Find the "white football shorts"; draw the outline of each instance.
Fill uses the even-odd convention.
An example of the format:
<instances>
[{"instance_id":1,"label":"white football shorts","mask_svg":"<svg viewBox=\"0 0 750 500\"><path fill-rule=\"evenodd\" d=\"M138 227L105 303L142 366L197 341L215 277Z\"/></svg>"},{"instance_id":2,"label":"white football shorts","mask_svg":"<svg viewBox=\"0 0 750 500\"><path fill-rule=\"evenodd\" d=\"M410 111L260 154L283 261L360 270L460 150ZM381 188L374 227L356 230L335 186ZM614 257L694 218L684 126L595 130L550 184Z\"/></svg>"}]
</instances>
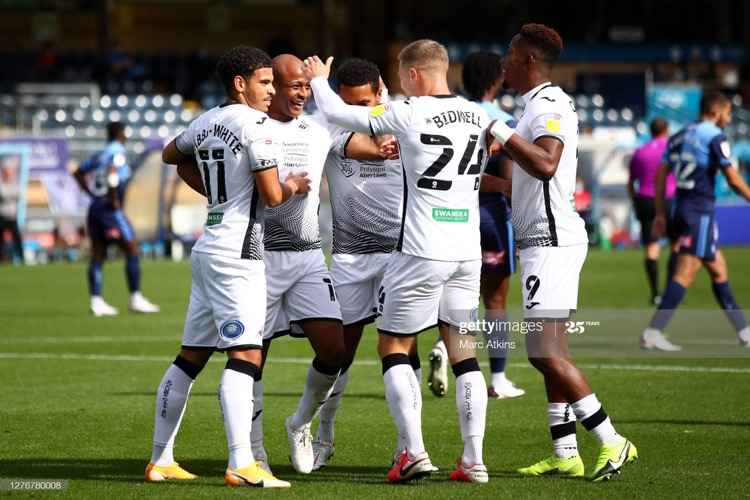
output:
<instances>
[{"instance_id":1,"label":"white football shorts","mask_svg":"<svg viewBox=\"0 0 750 500\"><path fill-rule=\"evenodd\" d=\"M471 320L471 311L478 306L480 285L481 259L465 261L438 261L412 256L396 251L392 255L382 282L378 319L378 331L386 334L397 335L409 335L419 333L437 325L438 320L455 326Z\"/></svg>"},{"instance_id":2,"label":"white football shorts","mask_svg":"<svg viewBox=\"0 0 750 500\"><path fill-rule=\"evenodd\" d=\"M191 274L192 280L190 300L183 333L182 347L213 348L223 350L240 347L261 347L266 314L266 288L265 267L263 261L235 258L194 251L191 254Z\"/></svg>"},{"instance_id":3,"label":"white football shorts","mask_svg":"<svg viewBox=\"0 0 750 500\"><path fill-rule=\"evenodd\" d=\"M520 250L521 273L524 314L524 319L567 319L577 308L579 277L587 252L588 244L559 247L533 247Z\"/></svg>"},{"instance_id":4,"label":"white football shorts","mask_svg":"<svg viewBox=\"0 0 750 500\"><path fill-rule=\"evenodd\" d=\"M270 339L291 333L295 336L304 336L296 324L304 320L328 320L342 322L339 304L331 277L328 271L322 249L303 251L266 251L263 256L266 267L267 295L267 309L264 339ZM291 325L296 325L293 333Z\"/></svg>"},{"instance_id":5,"label":"white football shorts","mask_svg":"<svg viewBox=\"0 0 750 500\"><path fill-rule=\"evenodd\" d=\"M390 253L375 253L371 254L333 254L331 262L330 273L338 297L344 326L361 322L372 323L376 317L378 304L378 293L388 262L393 254Z\"/></svg>"}]
</instances>

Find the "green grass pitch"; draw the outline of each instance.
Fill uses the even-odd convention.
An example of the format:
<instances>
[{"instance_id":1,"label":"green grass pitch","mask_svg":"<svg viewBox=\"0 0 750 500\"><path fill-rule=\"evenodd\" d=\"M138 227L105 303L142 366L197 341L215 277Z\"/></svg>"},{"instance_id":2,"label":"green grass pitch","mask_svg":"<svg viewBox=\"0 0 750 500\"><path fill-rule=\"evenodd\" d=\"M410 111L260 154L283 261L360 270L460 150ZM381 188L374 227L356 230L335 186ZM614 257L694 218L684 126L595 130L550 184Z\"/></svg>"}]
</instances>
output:
<instances>
[{"instance_id":1,"label":"green grass pitch","mask_svg":"<svg viewBox=\"0 0 750 500\"><path fill-rule=\"evenodd\" d=\"M226 441L216 395L224 357L217 354L194 384L175 450L177 461L201 478L189 483L146 484L141 477L150 457L156 387L178 351L190 287L188 262L143 261L143 294L163 307L161 313L149 316L128 314L122 261L106 263L104 295L121 313L118 317L94 318L87 311L86 263L50 265L24 268L0 267L0 479L68 479L68 491L0 492L0 496L94 498L235 498L257 495L314 498L441 498L470 496L494 498L746 498L750 489L748 450L750 443L750 349L739 350L729 322L719 314L708 326L725 353L702 356L700 338L685 348L693 354L671 355L639 351L637 341L644 324L640 318L622 322L608 341L605 331L595 346L584 333L572 350L619 432L636 443L641 458L608 483L593 484L583 480L519 477L514 471L551 454L543 381L521 356L510 358L507 375L528 393L516 400L489 401L484 457L491 476L488 485L454 484L446 479L462 449L452 384L445 398L435 398L423 384L423 426L426 448L441 472L414 485L389 485L386 478L397 435L385 402L374 328L367 328L336 424L336 454L327 469L307 475L296 474L289 463L283 422L296 408L312 351L305 340L280 339L274 343L265 372L265 440L274 474L293 483L287 491L249 491L224 487L223 476L227 458ZM641 252L590 252L581 277L579 309L646 310L646 282ZM734 294L741 305L750 305L750 252L745 248L726 248ZM706 274L702 271L686 298L685 310L718 311ZM588 473L593 469L597 452L594 440L579 425L578 442ZM427 379L427 354L437 335L433 330L420 335L420 351ZM515 275L510 292L510 309L520 310L520 279ZM681 330L670 329L674 343L681 343ZM482 367L488 375L486 356L481 356Z\"/></svg>"}]
</instances>

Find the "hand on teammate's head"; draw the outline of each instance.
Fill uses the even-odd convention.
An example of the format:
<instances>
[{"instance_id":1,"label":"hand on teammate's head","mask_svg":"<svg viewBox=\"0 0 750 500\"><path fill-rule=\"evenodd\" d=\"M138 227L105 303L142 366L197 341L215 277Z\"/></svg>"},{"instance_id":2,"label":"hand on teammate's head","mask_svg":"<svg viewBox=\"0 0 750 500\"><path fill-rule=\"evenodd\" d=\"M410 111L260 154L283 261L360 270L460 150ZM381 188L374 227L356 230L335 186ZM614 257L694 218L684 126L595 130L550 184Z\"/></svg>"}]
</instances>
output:
<instances>
[{"instance_id":1,"label":"hand on teammate's head","mask_svg":"<svg viewBox=\"0 0 750 500\"><path fill-rule=\"evenodd\" d=\"M316 55L306 58L303 62L302 71L305 77L311 80L316 77L321 76L328 78L333 60L333 57L328 57L325 63Z\"/></svg>"}]
</instances>

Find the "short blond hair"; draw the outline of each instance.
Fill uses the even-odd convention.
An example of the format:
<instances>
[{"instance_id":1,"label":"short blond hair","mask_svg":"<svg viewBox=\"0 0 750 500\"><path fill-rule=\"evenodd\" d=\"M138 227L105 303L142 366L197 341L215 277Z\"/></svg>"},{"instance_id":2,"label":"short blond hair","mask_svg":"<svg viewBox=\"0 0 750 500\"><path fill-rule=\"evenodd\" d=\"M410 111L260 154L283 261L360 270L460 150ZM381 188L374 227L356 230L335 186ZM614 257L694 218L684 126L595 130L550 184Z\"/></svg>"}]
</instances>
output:
<instances>
[{"instance_id":1,"label":"short blond hair","mask_svg":"<svg viewBox=\"0 0 750 500\"><path fill-rule=\"evenodd\" d=\"M426 39L422 39L413 42L408 45L400 52L398 57L399 61L402 66L413 67L425 71L437 73L447 73L449 65L449 58L446 48L441 44L433 40Z\"/></svg>"}]
</instances>

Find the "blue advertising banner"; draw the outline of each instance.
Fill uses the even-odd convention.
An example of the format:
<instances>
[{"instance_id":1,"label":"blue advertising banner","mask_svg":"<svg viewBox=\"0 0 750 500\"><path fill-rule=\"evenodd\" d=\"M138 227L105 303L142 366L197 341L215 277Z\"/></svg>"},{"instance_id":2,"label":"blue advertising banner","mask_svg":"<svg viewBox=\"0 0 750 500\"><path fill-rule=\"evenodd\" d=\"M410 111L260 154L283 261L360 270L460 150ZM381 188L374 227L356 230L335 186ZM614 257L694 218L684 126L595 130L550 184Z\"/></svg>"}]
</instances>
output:
<instances>
[{"instance_id":1,"label":"blue advertising banner","mask_svg":"<svg viewBox=\"0 0 750 500\"><path fill-rule=\"evenodd\" d=\"M649 92L648 99L648 108L647 123L657 117L665 118L670 126L670 134L675 133L685 126L697 120L699 116L700 102L702 91L700 87L664 85L653 85Z\"/></svg>"},{"instance_id":2,"label":"blue advertising banner","mask_svg":"<svg viewBox=\"0 0 750 500\"><path fill-rule=\"evenodd\" d=\"M67 173L66 165L68 160L68 151L66 139L31 138L19 137L9 137L0 139L0 144L5 143L21 144L28 145L30 149L29 166L29 176L32 178L39 178L42 174L57 173Z\"/></svg>"}]
</instances>

